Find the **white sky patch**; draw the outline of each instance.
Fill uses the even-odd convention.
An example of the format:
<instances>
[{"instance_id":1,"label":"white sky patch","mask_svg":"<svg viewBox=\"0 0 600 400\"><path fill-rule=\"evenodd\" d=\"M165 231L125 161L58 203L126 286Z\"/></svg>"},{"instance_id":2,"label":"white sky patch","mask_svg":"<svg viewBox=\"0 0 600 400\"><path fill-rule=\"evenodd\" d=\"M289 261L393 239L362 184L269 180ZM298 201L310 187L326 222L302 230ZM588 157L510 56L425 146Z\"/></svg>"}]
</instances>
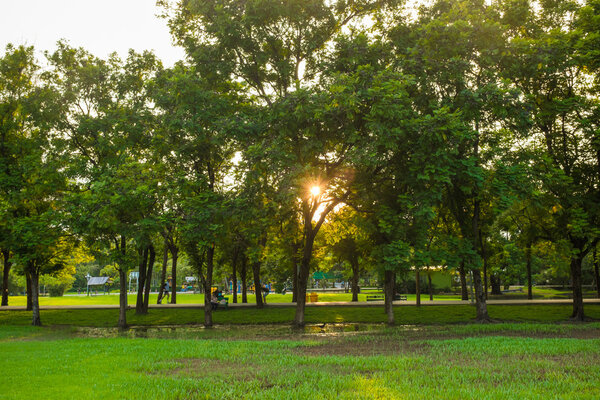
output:
<instances>
[{"instance_id":1,"label":"white sky patch","mask_svg":"<svg viewBox=\"0 0 600 400\"><path fill-rule=\"evenodd\" d=\"M122 58L126 57L128 51L131 47L136 51L153 50L166 67L171 66L177 61L184 58L184 50L172 44L166 20L156 17L160 10L156 7L155 0L0 0L0 54L4 54L4 49L9 42L15 45L34 45L37 51L47 50L52 51L56 48L56 42L61 39L67 39L72 46L83 47L98 57L105 58L112 52L117 52Z\"/></svg>"}]
</instances>

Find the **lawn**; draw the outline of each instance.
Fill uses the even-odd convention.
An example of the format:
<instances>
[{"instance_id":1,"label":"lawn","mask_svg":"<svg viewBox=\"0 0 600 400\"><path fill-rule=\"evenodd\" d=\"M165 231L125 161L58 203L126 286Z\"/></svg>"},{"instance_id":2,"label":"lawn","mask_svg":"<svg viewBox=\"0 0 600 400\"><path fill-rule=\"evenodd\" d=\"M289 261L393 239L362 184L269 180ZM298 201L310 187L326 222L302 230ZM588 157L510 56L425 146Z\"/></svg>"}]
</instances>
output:
<instances>
[{"instance_id":1,"label":"lawn","mask_svg":"<svg viewBox=\"0 0 600 400\"><path fill-rule=\"evenodd\" d=\"M91 296L81 295L68 295L60 297L48 297L44 296L40 297L40 305L56 306L61 305L119 305L119 298L118 294L109 294L105 295L101 294ZM342 302L351 301L352 297L352 293L318 293L319 302ZM177 304L203 304L204 300L204 294L182 293L177 293ZM279 303L292 303L292 294L288 293L284 295L280 294L270 294L266 297L268 302ZM9 299L9 304L15 306L26 306L26 296L11 296ZM434 300L460 300L460 296L456 295L435 295ZM128 304L135 304L137 296L131 293L128 297ZM150 294L150 304L156 304L157 298L157 294ZM255 303L255 294L248 294L248 303ZM359 294L359 301L366 301L366 294ZM428 301L430 296L422 294L421 298L423 302ZM408 300L414 301L417 296L408 294ZM233 301L232 296L229 294L229 302ZM238 295L238 302L241 302L241 295Z\"/></svg>"},{"instance_id":2,"label":"lawn","mask_svg":"<svg viewBox=\"0 0 600 400\"><path fill-rule=\"evenodd\" d=\"M0 325L0 368L3 372L0 399L42 398L49 399L94 398L171 399L462 399L470 398L487 399L600 399L600 324L523 324L405 326L390 328L380 325L351 332L294 332L282 325L223 326L208 330L194 327L160 330L151 338L136 338L127 336L108 337L101 332L118 332L114 329L44 328Z\"/></svg>"},{"instance_id":3,"label":"lawn","mask_svg":"<svg viewBox=\"0 0 600 400\"><path fill-rule=\"evenodd\" d=\"M475 309L472 305L422 306L395 306L395 316L397 324L442 324L471 322L475 316ZM500 321L518 321L555 322L566 321L572 310L572 305L488 305L490 317ZM382 306L370 307L350 307L321 306L323 307L307 307L305 315L307 323L366 323L381 324L386 322L386 316ZM61 309L57 310L41 310L42 323L48 325L64 325L110 327L116 326L118 318L118 309ZM215 324L286 324L292 321L296 308L291 307L268 307L264 309L248 308L233 308L226 310L217 310L213 315ZM203 309L187 308L159 308L149 310L148 315L136 315L134 310L128 310L128 323L134 325L186 325L203 323ZM0 311L0 325L28 325L31 321L31 312L23 311ZM589 318L600 319L600 305L587 304L584 309Z\"/></svg>"}]
</instances>

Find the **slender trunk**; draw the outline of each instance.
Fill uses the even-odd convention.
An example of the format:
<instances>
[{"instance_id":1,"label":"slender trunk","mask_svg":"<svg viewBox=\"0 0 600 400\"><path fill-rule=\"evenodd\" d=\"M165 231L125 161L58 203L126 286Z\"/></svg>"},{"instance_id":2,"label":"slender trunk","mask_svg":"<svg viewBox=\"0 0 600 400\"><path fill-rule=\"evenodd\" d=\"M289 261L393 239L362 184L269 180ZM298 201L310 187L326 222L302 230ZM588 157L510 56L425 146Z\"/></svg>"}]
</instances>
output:
<instances>
[{"instance_id":1,"label":"slender trunk","mask_svg":"<svg viewBox=\"0 0 600 400\"><path fill-rule=\"evenodd\" d=\"M597 251L595 247L594 249L593 257L594 263L594 273L596 288L597 294L597 298L600 298L600 260L597 256Z\"/></svg>"},{"instance_id":2,"label":"slender trunk","mask_svg":"<svg viewBox=\"0 0 600 400\"><path fill-rule=\"evenodd\" d=\"M32 287L31 276L29 272L25 272L26 280L27 300L26 310L28 311L32 311L33 309L32 291Z\"/></svg>"},{"instance_id":3,"label":"slender trunk","mask_svg":"<svg viewBox=\"0 0 600 400\"><path fill-rule=\"evenodd\" d=\"M159 293L157 299L157 304L160 304L162 297L167 294L165 293L164 292L164 287L166 280L166 276L168 261L168 248L166 243L165 243L163 255L163 259L161 273L161 277L159 287Z\"/></svg>"},{"instance_id":4,"label":"slender trunk","mask_svg":"<svg viewBox=\"0 0 600 400\"><path fill-rule=\"evenodd\" d=\"M8 294L9 274L12 264L10 261L10 250L2 250L3 257L4 261L3 270L2 289L2 293L1 306L8 306Z\"/></svg>"},{"instance_id":5,"label":"slender trunk","mask_svg":"<svg viewBox=\"0 0 600 400\"><path fill-rule=\"evenodd\" d=\"M585 318L583 304L582 281L582 259L580 253L572 256L570 265L571 269L572 286L573 294L573 312L571 316L572 319L578 321L584 321Z\"/></svg>"},{"instance_id":6,"label":"slender trunk","mask_svg":"<svg viewBox=\"0 0 600 400\"><path fill-rule=\"evenodd\" d=\"M430 301L433 301L433 288L431 274L429 273L427 274L428 278L428 285Z\"/></svg>"},{"instance_id":7,"label":"slender trunk","mask_svg":"<svg viewBox=\"0 0 600 400\"><path fill-rule=\"evenodd\" d=\"M527 274L528 296L528 300L532 300L533 296L532 295L532 271L531 266L532 268L531 261L531 246L532 246L531 242L528 242L526 250L526 270Z\"/></svg>"},{"instance_id":8,"label":"slender trunk","mask_svg":"<svg viewBox=\"0 0 600 400\"><path fill-rule=\"evenodd\" d=\"M420 287L420 275L418 267L415 271L415 277L416 301L416 305L419 306L421 305L421 301L420 296L421 292Z\"/></svg>"},{"instance_id":9,"label":"slender trunk","mask_svg":"<svg viewBox=\"0 0 600 400\"><path fill-rule=\"evenodd\" d=\"M388 325L395 325L395 318L393 308L394 291L395 283L395 275L393 271L386 270L384 276L384 305L385 311L387 315Z\"/></svg>"},{"instance_id":10,"label":"slender trunk","mask_svg":"<svg viewBox=\"0 0 600 400\"><path fill-rule=\"evenodd\" d=\"M240 276L241 274L242 296L242 303L246 303L248 302L247 297L247 258L245 254L242 258L242 262Z\"/></svg>"},{"instance_id":11,"label":"slender trunk","mask_svg":"<svg viewBox=\"0 0 600 400\"><path fill-rule=\"evenodd\" d=\"M257 308L263 308L264 306L262 294L262 288L260 280L260 268L261 264L260 261L257 261L252 264L252 268L254 283L255 290L256 304Z\"/></svg>"},{"instance_id":12,"label":"slender trunk","mask_svg":"<svg viewBox=\"0 0 600 400\"><path fill-rule=\"evenodd\" d=\"M239 252L238 248L237 250L236 248L233 255L232 264L232 276L233 274L232 283L233 299L233 303L237 303L237 264Z\"/></svg>"},{"instance_id":13,"label":"slender trunk","mask_svg":"<svg viewBox=\"0 0 600 400\"><path fill-rule=\"evenodd\" d=\"M494 295L502 295L501 287L501 283L499 279L500 278L498 278L492 274L491 276L490 274L491 294Z\"/></svg>"},{"instance_id":14,"label":"slender trunk","mask_svg":"<svg viewBox=\"0 0 600 400\"><path fill-rule=\"evenodd\" d=\"M358 300L359 286L358 288L359 278L359 263L357 258L353 260L352 267L352 302L357 302Z\"/></svg>"},{"instance_id":15,"label":"slender trunk","mask_svg":"<svg viewBox=\"0 0 600 400\"><path fill-rule=\"evenodd\" d=\"M459 269L460 280L461 286L461 295L462 300L468 300L469 298L468 293L468 289L466 279L466 274L465 270L464 261L461 261Z\"/></svg>"},{"instance_id":16,"label":"slender trunk","mask_svg":"<svg viewBox=\"0 0 600 400\"><path fill-rule=\"evenodd\" d=\"M33 326L40 326L42 325L40 317L39 298L39 273L35 267L31 266L30 269L31 282L32 300L32 310L33 314L32 323Z\"/></svg>"},{"instance_id":17,"label":"slender trunk","mask_svg":"<svg viewBox=\"0 0 600 400\"><path fill-rule=\"evenodd\" d=\"M213 273L213 262L215 249L214 244L209 247L207 251L206 267L206 274L204 292L204 311L205 321L204 323L205 327L212 327L213 325L212 313L211 296L211 292Z\"/></svg>"},{"instance_id":18,"label":"slender trunk","mask_svg":"<svg viewBox=\"0 0 600 400\"><path fill-rule=\"evenodd\" d=\"M171 246L169 250L170 250L172 258L171 279L171 291L172 291L170 304L176 304L177 282L177 270L178 252L179 248L175 246Z\"/></svg>"},{"instance_id":19,"label":"slender trunk","mask_svg":"<svg viewBox=\"0 0 600 400\"><path fill-rule=\"evenodd\" d=\"M472 273L475 292L476 305L477 313L476 319L481 322L490 320L487 309L487 305L485 299L485 295L482 284L481 273L479 269L473 269Z\"/></svg>"},{"instance_id":20,"label":"slender trunk","mask_svg":"<svg viewBox=\"0 0 600 400\"><path fill-rule=\"evenodd\" d=\"M149 248L145 247L139 251L140 255L140 259L138 281L138 285L136 307L136 314L145 314L143 306L144 304L144 288L146 283L148 258Z\"/></svg>"},{"instance_id":21,"label":"slender trunk","mask_svg":"<svg viewBox=\"0 0 600 400\"><path fill-rule=\"evenodd\" d=\"M123 330L127 328L127 322L126 315L128 299L127 297L128 293L127 288L127 270L124 265L120 265L119 268L120 290L119 299L119 316L118 325L119 329ZM120 242L120 251L122 256L125 257L126 253L126 240L125 236L121 235Z\"/></svg>"},{"instance_id":22,"label":"slender trunk","mask_svg":"<svg viewBox=\"0 0 600 400\"><path fill-rule=\"evenodd\" d=\"M121 266L119 270L120 287L119 304L119 316L118 325L119 329L127 329L127 322L126 313L128 305L127 292L127 275L125 269L124 271Z\"/></svg>"},{"instance_id":23,"label":"slender trunk","mask_svg":"<svg viewBox=\"0 0 600 400\"><path fill-rule=\"evenodd\" d=\"M305 308L307 287L308 277L309 277L310 263L312 256L312 251L316 234L312 229L305 229L305 243L303 255L300 265L300 268L298 276L298 286L295 317L293 324L296 327L303 327L305 324ZM312 222L308 221L309 225Z\"/></svg>"},{"instance_id":24,"label":"slender trunk","mask_svg":"<svg viewBox=\"0 0 600 400\"><path fill-rule=\"evenodd\" d=\"M144 315L148 313L149 298L151 287L152 280L153 268L155 261L156 256L155 249L151 243L149 246L149 259L147 267L147 270L144 294L143 311Z\"/></svg>"},{"instance_id":25,"label":"slender trunk","mask_svg":"<svg viewBox=\"0 0 600 400\"><path fill-rule=\"evenodd\" d=\"M488 272L487 257L484 251L483 256L483 285L485 298L487 301L488 295Z\"/></svg>"},{"instance_id":26,"label":"slender trunk","mask_svg":"<svg viewBox=\"0 0 600 400\"><path fill-rule=\"evenodd\" d=\"M299 272L298 268L298 264L294 258L294 260L292 264L293 269L292 274L292 302L297 302L298 296L298 272Z\"/></svg>"}]
</instances>

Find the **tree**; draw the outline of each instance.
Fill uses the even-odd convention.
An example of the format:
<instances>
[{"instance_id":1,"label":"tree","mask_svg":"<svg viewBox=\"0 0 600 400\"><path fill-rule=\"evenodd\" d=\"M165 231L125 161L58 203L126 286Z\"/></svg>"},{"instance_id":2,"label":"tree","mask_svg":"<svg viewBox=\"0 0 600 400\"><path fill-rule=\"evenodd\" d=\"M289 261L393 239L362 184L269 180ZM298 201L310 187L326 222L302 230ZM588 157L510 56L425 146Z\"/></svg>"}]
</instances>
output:
<instances>
[{"instance_id":1,"label":"tree","mask_svg":"<svg viewBox=\"0 0 600 400\"><path fill-rule=\"evenodd\" d=\"M127 272L134 268L137 253L132 247L134 238L140 239L146 230L146 220L155 206L156 181L152 179L152 159L147 155L153 126L146 83L160 67L158 60L150 53L138 54L131 51L125 63L113 54L107 61L99 59L82 49L75 49L63 42L59 42L57 51L47 56L52 69L54 87L60 92L62 108L58 114L60 118L57 126L62 135L60 145L64 155L68 160L67 172L72 180L68 212L69 222L77 234L84 238L93 249L103 255L105 264L115 264L119 272L120 290L119 328L126 328L127 290Z\"/></svg>"},{"instance_id":2,"label":"tree","mask_svg":"<svg viewBox=\"0 0 600 400\"><path fill-rule=\"evenodd\" d=\"M548 208L561 239L566 240L570 244L571 274L573 293L573 320L584 320L581 265L584 258L595 246L598 236L598 186L597 127L594 116L597 107L595 98L589 96L585 57L579 58L577 52L577 44L581 34L575 29L573 17L580 6L574 1L558 2L540 2L538 9L528 7L521 18L511 21L510 29L519 30L520 34L511 37L510 46L502 63L504 76L510 79L522 93L530 108L533 125L526 140L531 152L538 155L535 165L539 172L544 190L551 198Z\"/></svg>"}]
</instances>

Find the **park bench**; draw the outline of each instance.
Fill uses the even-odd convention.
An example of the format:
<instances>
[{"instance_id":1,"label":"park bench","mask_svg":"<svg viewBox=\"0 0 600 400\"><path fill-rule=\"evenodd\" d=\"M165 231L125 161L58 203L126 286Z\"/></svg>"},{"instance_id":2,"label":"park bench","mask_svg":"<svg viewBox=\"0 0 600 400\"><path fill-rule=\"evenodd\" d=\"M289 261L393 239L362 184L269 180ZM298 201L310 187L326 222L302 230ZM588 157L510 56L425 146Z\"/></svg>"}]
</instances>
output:
<instances>
[{"instance_id":1,"label":"park bench","mask_svg":"<svg viewBox=\"0 0 600 400\"><path fill-rule=\"evenodd\" d=\"M366 301L383 301L385 300L385 296L382 294L374 294L370 295L367 295L366 297ZM400 295L396 294L394 300L407 300L407 296L405 295Z\"/></svg>"},{"instance_id":2,"label":"park bench","mask_svg":"<svg viewBox=\"0 0 600 400\"><path fill-rule=\"evenodd\" d=\"M517 288L519 289L502 290L502 293L515 293L519 292L521 293L523 292L523 288Z\"/></svg>"}]
</instances>

